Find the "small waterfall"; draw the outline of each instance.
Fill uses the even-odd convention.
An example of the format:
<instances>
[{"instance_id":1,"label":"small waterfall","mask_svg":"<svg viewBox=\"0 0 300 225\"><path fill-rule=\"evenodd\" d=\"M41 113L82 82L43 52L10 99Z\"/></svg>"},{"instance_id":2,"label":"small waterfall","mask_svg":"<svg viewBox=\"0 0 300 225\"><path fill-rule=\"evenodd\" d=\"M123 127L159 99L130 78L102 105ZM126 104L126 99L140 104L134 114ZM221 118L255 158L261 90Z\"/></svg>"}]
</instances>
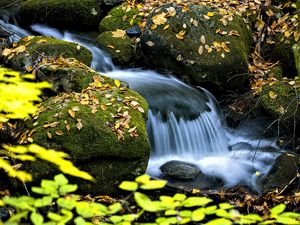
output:
<instances>
[{"instance_id":1,"label":"small waterfall","mask_svg":"<svg viewBox=\"0 0 300 225\"><path fill-rule=\"evenodd\" d=\"M18 37L25 37L34 33L51 36L64 40L78 43L88 48L93 54L93 59L92 66L95 70L105 73L107 76L127 82L133 90L138 92L145 97L149 105L149 109L147 128L149 138L153 149L147 172L153 176L161 177L160 166L166 162L172 160L178 160L191 162L198 166L202 172L207 175L222 178L226 186L232 186L238 184L246 184L251 186L255 186L255 171L259 171L261 174L266 173L271 166L279 151L257 151L257 149L271 148L275 148L274 140L269 140L261 139L260 134L256 137L251 133L249 133L249 127L232 130L226 127L222 114L213 96L205 90L200 88L193 88L173 77L159 74L153 71L137 69L133 70L117 70L114 66L108 54L103 51L99 48L93 45L93 41L88 35L72 33L68 31L62 32L54 28L48 27L44 25L31 25L31 31L26 31L19 27L0 20L0 26L17 34L11 38L14 42ZM233 151L231 147L239 143L241 147ZM242 143L246 144L244 148Z\"/></svg>"}]
</instances>

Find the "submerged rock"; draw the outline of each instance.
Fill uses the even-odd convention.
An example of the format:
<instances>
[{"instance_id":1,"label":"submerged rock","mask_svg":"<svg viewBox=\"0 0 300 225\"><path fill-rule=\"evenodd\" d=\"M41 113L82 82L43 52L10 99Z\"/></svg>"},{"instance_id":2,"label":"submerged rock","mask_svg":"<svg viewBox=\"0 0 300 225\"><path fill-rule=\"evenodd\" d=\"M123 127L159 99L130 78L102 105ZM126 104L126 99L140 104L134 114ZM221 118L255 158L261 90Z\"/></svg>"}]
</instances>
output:
<instances>
[{"instance_id":1,"label":"submerged rock","mask_svg":"<svg viewBox=\"0 0 300 225\"><path fill-rule=\"evenodd\" d=\"M5 65L13 69L25 72L29 72L37 66L44 58L51 57L58 57L62 56L65 58L74 58L83 63L89 66L92 60L92 53L86 48L77 44L70 42L59 40L51 37L37 36L29 36L22 39L18 42L13 45L12 48L6 49L4 60Z\"/></svg>"},{"instance_id":2,"label":"submerged rock","mask_svg":"<svg viewBox=\"0 0 300 225\"><path fill-rule=\"evenodd\" d=\"M138 175L145 172L151 150L146 131L146 122L148 106L145 100L137 93L123 86L118 87L118 83L108 78L98 77L94 83L80 93L65 93L52 98L42 103L39 109L39 113L33 119L26 122L26 128L19 142L25 144L30 136L33 140L33 142L48 148L64 151L68 153L72 162L81 169L90 173L96 179L96 183L89 183L80 181L80 188L84 193L111 194L118 192L117 186L121 181L134 179ZM30 164L26 164L26 169L33 175L34 181L38 182L43 178L51 178L57 171L45 162L35 162Z\"/></svg>"},{"instance_id":3,"label":"submerged rock","mask_svg":"<svg viewBox=\"0 0 300 225\"><path fill-rule=\"evenodd\" d=\"M193 164L181 161L173 160L163 164L160 168L161 172L168 178L174 179L177 180L188 180L196 178L201 172L197 166Z\"/></svg>"},{"instance_id":4,"label":"submerged rock","mask_svg":"<svg viewBox=\"0 0 300 225\"><path fill-rule=\"evenodd\" d=\"M220 15L216 9L198 5L190 5L188 9L181 7L183 6L172 4L167 4L154 11L149 17L148 21L141 39L141 51L144 56L144 60L147 65L155 68L167 70L179 76L186 81L190 82L195 85L208 83L218 88L222 88L226 87L231 89L241 88L247 80L248 68L248 55L250 51L251 39L251 34L242 18L237 15L233 16L229 19L225 19Z\"/></svg>"},{"instance_id":5,"label":"submerged rock","mask_svg":"<svg viewBox=\"0 0 300 225\"><path fill-rule=\"evenodd\" d=\"M101 21L99 25L99 30L101 33L107 31L113 31L117 29L125 30L135 25L138 25L142 20L142 18L138 16L139 12L137 8L133 8L127 4L123 4L114 8L109 12L107 16L104 17Z\"/></svg>"},{"instance_id":6,"label":"submerged rock","mask_svg":"<svg viewBox=\"0 0 300 225\"><path fill-rule=\"evenodd\" d=\"M106 31L108 32L104 32L97 37L96 41L99 46L109 53L111 57L113 62L117 65L128 66L132 64L133 63L134 55L134 41L127 36L126 35L122 37L112 37L113 35L111 31Z\"/></svg>"},{"instance_id":7,"label":"submerged rock","mask_svg":"<svg viewBox=\"0 0 300 225\"><path fill-rule=\"evenodd\" d=\"M28 0L22 2L19 14L20 18L20 22L25 25L30 25L36 23L43 23L55 27L67 29L82 30L96 30L99 23L104 16L105 11L103 6L99 3L102 1L94 0L46 0L48 1L40 0Z\"/></svg>"},{"instance_id":8,"label":"submerged rock","mask_svg":"<svg viewBox=\"0 0 300 225\"><path fill-rule=\"evenodd\" d=\"M297 175L298 170L300 165L299 160L299 155L292 153L283 153L276 159L273 165L267 174L262 177L258 179L258 186L262 191L264 193L278 188L281 189L285 188Z\"/></svg>"}]
</instances>

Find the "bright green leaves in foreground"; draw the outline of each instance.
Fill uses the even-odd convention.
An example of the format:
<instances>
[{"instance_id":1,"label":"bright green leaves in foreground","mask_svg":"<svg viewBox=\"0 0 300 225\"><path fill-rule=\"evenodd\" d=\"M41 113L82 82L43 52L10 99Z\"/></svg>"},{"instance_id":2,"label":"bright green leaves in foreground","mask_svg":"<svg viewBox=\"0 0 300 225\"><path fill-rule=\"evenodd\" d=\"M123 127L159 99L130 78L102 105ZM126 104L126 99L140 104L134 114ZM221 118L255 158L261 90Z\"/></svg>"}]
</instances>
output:
<instances>
[{"instance_id":1,"label":"bright green leaves in foreground","mask_svg":"<svg viewBox=\"0 0 300 225\"><path fill-rule=\"evenodd\" d=\"M10 206L16 209L16 213L3 225L15 225L19 224L21 220L36 225L58 225L73 224L77 225L110 224L126 225L135 224L157 224L161 225L182 224L187 224L192 222L196 224L211 225L252 224L300 224L300 213L288 212L284 212L285 208L284 204L277 205L270 211L270 215L265 215L264 218L256 214L249 214L245 215L241 214L229 203L221 203L217 205L208 197L187 196L183 194L178 193L172 196L159 196L159 200L152 200L146 194L136 191L144 187L154 189L154 185L159 189L167 183L164 181L153 180L147 175L143 175L139 177L134 181L125 181L119 186L123 189L133 191L135 203L132 208L129 204L125 207L118 202L110 205L104 205L95 201L95 199L89 200L81 200L80 196L72 194L77 189L77 185L70 184L64 175L61 174L54 177L54 180L43 180L40 187L33 187L32 192L42 196L38 198L27 196L4 198L0 203ZM147 218L150 214L153 220L144 223L140 221L146 211ZM129 214L125 214L128 208L135 209ZM52 206L52 210L48 209Z\"/></svg>"},{"instance_id":2,"label":"bright green leaves in foreground","mask_svg":"<svg viewBox=\"0 0 300 225\"><path fill-rule=\"evenodd\" d=\"M37 108L34 104L35 101L40 101L41 90L45 88L51 88L50 84L43 82L37 83L25 81L28 80L33 80L34 76L30 74L28 75L22 75L18 72L17 72L0 67L0 94L1 98L0 105L0 122L5 122L9 119L15 119L24 118L31 114L35 113Z\"/></svg>"}]
</instances>

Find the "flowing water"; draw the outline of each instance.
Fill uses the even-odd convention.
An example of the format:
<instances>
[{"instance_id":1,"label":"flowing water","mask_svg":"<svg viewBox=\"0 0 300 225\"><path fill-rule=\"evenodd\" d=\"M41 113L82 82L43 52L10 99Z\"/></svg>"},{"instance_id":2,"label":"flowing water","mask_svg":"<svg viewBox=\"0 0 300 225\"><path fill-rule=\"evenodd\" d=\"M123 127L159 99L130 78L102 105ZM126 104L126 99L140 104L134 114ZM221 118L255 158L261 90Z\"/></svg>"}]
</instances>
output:
<instances>
[{"instance_id":1,"label":"flowing water","mask_svg":"<svg viewBox=\"0 0 300 225\"><path fill-rule=\"evenodd\" d=\"M149 105L147 129L152 148L152 152L147 171L151 176L162 177L159 167L169 160L179 160L192 163L198 166L202 172L208 176L221 178L226 186L232 186L238 184L244 184L255 187L256 174L257 170L262 174L267 172L278 153L278 150L272 152L265 149L276 148L273 140L261 139L260 136L249 132L249 126L241 127L234 130L227 127L222 114L215 99L208 91L198 88L194 88L171 76L160 74L154 71L138 69L122 70L115 68L110 58L105 52L94 45L92 40L89 36L59 30L42 25L31 25L31 31L24 30L16 26L0 20L0 25L6 29L15 32L17 36L22 37L32 34L39 34L53 36L59 39L78 43L88 48L93 54L93 61L91 66L96 70L113 78L122 80L127 82L131 88L145 97Z\"/></svg>"}]
</instances>

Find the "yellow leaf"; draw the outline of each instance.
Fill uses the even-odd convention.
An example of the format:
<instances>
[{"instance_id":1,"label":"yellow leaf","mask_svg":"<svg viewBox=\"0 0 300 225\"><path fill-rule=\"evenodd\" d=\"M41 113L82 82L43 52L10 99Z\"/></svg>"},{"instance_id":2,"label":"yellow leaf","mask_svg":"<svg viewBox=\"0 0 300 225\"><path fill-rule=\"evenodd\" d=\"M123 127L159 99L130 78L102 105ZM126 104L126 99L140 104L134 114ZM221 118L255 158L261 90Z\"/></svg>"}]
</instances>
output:
<instances>
[{"instance_id":1,"label":"yellow leaf","mask_svg":"<svg viewBox=\"0 0 300 225\"><path fill-rule=\"evenodd\" d=\"M269 97L272 99L276 99L277 98L277 94L272 91L269 91Z\"/></svg>"},{"instance_id":2,"label":"yellow leaf","mask_svg":"<svg viewBox=\"0 0 300 225\"><path fill-rule=\"evenodd\" d=\"M119 80L114 80L114 82L116 86L116 87L120 87L121 84Z\"/></svg>"},{"instance_id":3,"label":"yellow leaf","mask_svg":"<svg viewBox=\"0 0 300 225\"><path fill-rule=\"evenodd\" d=\"M52 134L49 132L47 132L47 135L49 139L52 139Z\"/></svg>"},{"instance_id":4,"label":"yellow leaf","mask_svg":"<svg viewBox=\"0 0 300 225\"><path fill-rule=\"evenodd\" d=\"M75 118L75 111L74 111L70 109L71 110L68 110L69 115L73 118Z\"/></svg>"},{"instance_id":5,"label":"yellow leaf","mask_svg":"<svg viewBox=\"0 0 300 225\"><path fill-rule=\"evenodd\" d=\"M186 31L182 30L177 34L176 33L176 38L180 39L180 40L184 39L184 34L185 36Z\"/></svg>"},{"instance_id":6,"label":"yellow leaf","mask_svg":"<svg viewBox=\"0 0 300 225\"><path fill-rule=\"evenodd\" d=\"M159 14L158 14L152 17L152 22L157 25L162 25L166 23L167 21L166 15L168 14L164 13L161 13Z\"/></svg>"},{"instance_id":7,"label":"yellow leaf","mask_svg":"<svg viewBox=\"0 0 300 225\"><path fill-rule=\"evenodd\" d=\"M118 29L115 31L110 32L112 33L112 37L115 38L121 38L125 37L126 33L126 31L119 29Z\"/></svg>"},{"instance_id":8,"label":"yellow leaf","mask_svg":"<svg viewBox=\"0 0 300 225\"><path fill-rule=\"evenodd\" d=\"M12 50L8 48L5 48L2 53L3 56L5 57L11 54L12 52Z\"/></svg>"},{"instance_id":9,"label":"yellow leaf","mask_svg":"<svg viewBox=\"0 0 300 225\"><path fill-rule=\"evenodd\" d=\"M258 31L262 30L265 24L265 22L263 20L259 19L257 19L255 26L256 27Z\"/></svg>"},{"instance_id":10,"label":"yellow leaf","mask_svg":"<svg viewBox=\"0 0 300 225\"><path fill-rule=\"evenodd\" d=\"M107 110L107 106L106 105L102 105L100 106L103 111L106 111Z\"/></svg>"},{"instance_id":11,"label":"yellow leaf","mask_svg":"<svg viewBox=\"0 0 300 225\"><path fill-rule=\"evenodd\" d=\"M54 132L56 133L54 134L58 134L56 135L60 136L64 134L63 131L59 130L58 130Z\"/></svg>"},{"instance_id":12,"label":"yellow leaf","mask_svg":"<svg viewBox=\"0 0 300 225\"><path fill-rule=\"evenodd\" d=\"M83 126L81 120L82 119L77 119L77 123L76 126L78 130L81 130Z\"/></svg>"},{"instance_id":13,"label":"yellow leaf","mask_svg":"<svg viewBox=\"0 0 300 225\"><path fill-rule=\"evenodd\" d=\"M49 42L45 39L41 39L36 42L38 44L45 43Z\"/></svg>"},{"instance_id":14,"label":"yellow leaf","mask_svg":"<svg viewBox=\"0 0 300 225\"><path fill-rule=\"evenodd\" d=\"M167 30L169 28L169 24L165 25L166 26L162 29L164 30Z\"/></svg>"},{"instance_id":15,"label":"yellow leaf","mask_svg":"<svg viewBox=\"0 0 300 225\"><path fill-rule=\"evenodd\" d=\"M214 16L214 12L209 12L208 11L207 16L211 17Z\"/></svg>"},{"instance_id":16,"label":"yellow leaf","mask_svg":"<svg viewBox=\"0 0 300 225\"><path fill-rule=\"evenodd\" d=\"M204 51L204 49L202 45L198 48L198 51L199 55L202 55Z\"/></svg>"}]
</instances>

